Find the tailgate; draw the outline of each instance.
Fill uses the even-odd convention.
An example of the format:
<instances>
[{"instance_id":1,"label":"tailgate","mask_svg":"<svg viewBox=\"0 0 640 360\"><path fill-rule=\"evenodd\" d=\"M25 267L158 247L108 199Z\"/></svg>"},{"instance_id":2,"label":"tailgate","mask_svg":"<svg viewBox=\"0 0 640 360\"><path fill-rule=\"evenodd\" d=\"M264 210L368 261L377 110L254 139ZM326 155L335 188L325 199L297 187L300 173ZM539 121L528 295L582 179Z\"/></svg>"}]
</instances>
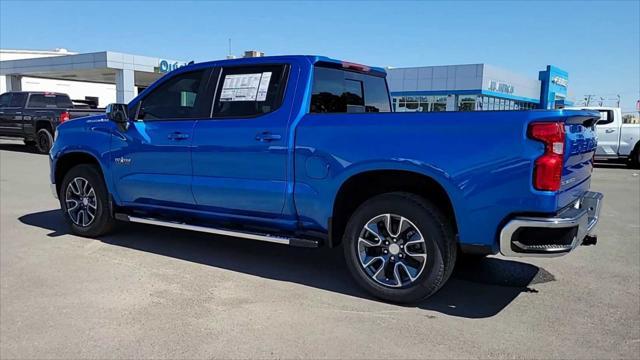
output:
<instances>
[{"instance_id":1,"label":"tailgate","mask_svg":"<svg viewBox=\"0 0 640 360\"><path fill-rule=\"evenodd\" d=\"M565 111L567 116L565 124L565 143L563 169L560 190L558 194L558 207L561 208L570 204L582 196L590 188L590 179L593 167L593 157L596 149L597 139L594 127L594 123L599 117L598 112L572 111Z\"/></svg>"}]
</instances>

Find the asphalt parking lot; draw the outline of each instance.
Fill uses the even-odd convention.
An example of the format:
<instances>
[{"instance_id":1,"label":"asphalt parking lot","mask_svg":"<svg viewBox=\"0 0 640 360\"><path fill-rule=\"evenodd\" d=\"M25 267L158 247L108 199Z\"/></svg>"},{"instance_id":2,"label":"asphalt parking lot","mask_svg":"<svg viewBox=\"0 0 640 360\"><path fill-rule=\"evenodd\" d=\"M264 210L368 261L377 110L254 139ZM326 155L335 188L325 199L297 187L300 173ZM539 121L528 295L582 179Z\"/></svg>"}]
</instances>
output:
<instances>
[{"instance_id":1,"label":"asphalt parking lot","mask_svg":"<svg viewBox=\"0 0 640 360\"><path fill-rule=\"evenodd\" d=\"M415 306L404 307L375 301L354 286L341 259L341 251L304 249L146 226L124 226L116 233L97 240L69 235L48 185L48 156L29 153L20 143L0 139L0 358L447 358L639 358L640 349L640 171L610 164L595 169L592 188L605 194L597 247L582 247L569 256L555 259L515 260L494 256L475 263L459 264L451 280L435 297Z\"/></svg>"}]
</instances>

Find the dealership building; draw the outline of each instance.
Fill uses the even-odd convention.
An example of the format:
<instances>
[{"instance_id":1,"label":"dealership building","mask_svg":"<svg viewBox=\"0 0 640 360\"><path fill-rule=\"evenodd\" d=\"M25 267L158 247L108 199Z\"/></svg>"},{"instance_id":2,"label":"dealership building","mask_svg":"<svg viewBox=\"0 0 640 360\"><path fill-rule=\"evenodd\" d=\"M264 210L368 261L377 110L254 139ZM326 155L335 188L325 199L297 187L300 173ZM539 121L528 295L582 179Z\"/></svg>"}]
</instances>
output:
<instances>
[{"instance_id":1,"label":"dealership building","mask_svg":"<svg viewBox=\"0 0 640 360\"><path fill-rule=\"evenodd\" d=\"M430 66L402 68L387 68L389 85L394 109L398 111L476 111L489 110L550 109L572 104L567 101L568 73L550 64L535 77L521 75L487 64L462 65ZM89 100L103 107L112 102L127 103L142 90L166 73L187 63L184 61L106 51L90 53L75 53L62 49L46 51L0 49L0 93L8 91L45 91L68 93L72 99ZM260 52L246 52L244 56L262 56Z\"/></svg>"},{"instance_id":2,"label":"dealership building","mask_svg":"<svg viewBox=\"0 0 640 360\"><path fill-rule=\"evenodd\" d=\"M16 50L0 49L0 93L8 91L43 91L67 93L73 99L94 101L101 107L114 102L126 103L132 99L141 91L166 73L187 63L182 61L106 51L80 54L61 49L50 51Z\"/></svg>"},{"instance_id":3,"label":"dealership building","mask_svg":"<svg viewBox=\"0 0 640 360\"><path fill-rule=\"evenodd\" d=\"M541 109L561 108L572 103L567 100L568 73L550 64L535 77L524 76L498 67L486 64L467 64L461 65L431 66L387 69L387 77L393 104L395 110L401 112L462 111Z\"/></svg>"}]
</instances>

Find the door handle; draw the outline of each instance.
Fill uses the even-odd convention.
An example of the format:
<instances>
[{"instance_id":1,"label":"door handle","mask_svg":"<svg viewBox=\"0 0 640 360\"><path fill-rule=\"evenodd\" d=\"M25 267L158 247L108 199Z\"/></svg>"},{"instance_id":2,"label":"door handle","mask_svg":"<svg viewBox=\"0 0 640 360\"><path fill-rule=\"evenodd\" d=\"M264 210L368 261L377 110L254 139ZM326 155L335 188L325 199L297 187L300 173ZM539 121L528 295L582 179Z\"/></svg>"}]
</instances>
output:
<instances>
[{"instance_id":1,"label":"door handle","mask_svg":"<svg viewBox=\"0 0 640 360\"><path fill-rule=\"evenodd\" d=\"M615 129L606 129L605 131L606 133L610 133L615 132Z\"/></svg>"},{"instance_id":2,"label":"door handle","mask_svg":"<svg viewBox=\"0 0 640 360\"><path fill-rule=\"evenodd\" d=\"M277 134L273 134L265 131L256 135L256 141L264 142L268 142L272 141L279 140L281 139L281 135Z\"/></svg>"},{"instance_id":3,"label":"door handle","mask_svg":"<svg viewBox=\"0 0 640 360\"><path fill-rule=\"evenodd\" d=\"M168 135L168 139L173 140L179 141L180 140L185 140L189 138L190 137L189 134L182 133L178 132L173 132L175 133L171 133Z\"/></svg>"}]
</instances>

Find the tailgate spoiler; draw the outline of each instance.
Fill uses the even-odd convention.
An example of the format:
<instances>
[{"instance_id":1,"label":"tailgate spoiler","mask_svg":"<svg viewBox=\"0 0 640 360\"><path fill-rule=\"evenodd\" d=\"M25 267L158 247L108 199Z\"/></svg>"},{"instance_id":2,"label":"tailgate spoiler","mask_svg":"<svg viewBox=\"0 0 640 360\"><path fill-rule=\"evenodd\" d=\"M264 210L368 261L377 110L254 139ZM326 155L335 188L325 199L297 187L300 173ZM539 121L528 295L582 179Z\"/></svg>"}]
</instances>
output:
<instances>
[{"instance_id":1,"label":"tailgate spoiler","mask_svg":"<svg viewBox=\"0 0 640 360\"><path fill-rule=\"evenodd\" d=\"M593 127L600 118L600 114L598 111L584 110L562 110L562 114L566 116L566 124L580 124L586 127Z\"/></svg>"}]
</instances>

